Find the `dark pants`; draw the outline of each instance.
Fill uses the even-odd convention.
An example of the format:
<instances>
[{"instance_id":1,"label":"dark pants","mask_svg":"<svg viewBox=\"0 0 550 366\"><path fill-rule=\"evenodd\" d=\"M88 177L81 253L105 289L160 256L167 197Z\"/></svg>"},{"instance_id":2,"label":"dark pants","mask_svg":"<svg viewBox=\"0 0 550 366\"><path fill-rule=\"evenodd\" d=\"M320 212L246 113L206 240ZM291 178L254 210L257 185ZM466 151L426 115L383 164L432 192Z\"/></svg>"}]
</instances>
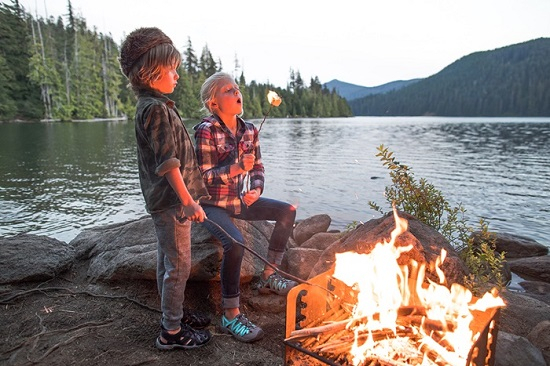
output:
<instances>
[{"instance_id":1,"label":"dark pants","mask_svg":"<svg viewBox=\"0 0 550 366\"><path fill-rule=\"evenodd\" d=\"M234 215L223 208L205 205L203 207L208 219L216 223L228 233L232 238L230 238L217 227L209 222L202 223L208 230L221 241L224 249L220 273L223 299L223 308L239 308L240 286L240 272L244 249L241 245L234 243L233 239L244 244L243 236L232 221L231 217L243 220L267 220L276 222L269 243L267 260L271 263L276 265L280 264L295 221L296 211L293 205L277 200L261 197L251 206L242 205L240 214Z\"/></svg>"}]
</instances>

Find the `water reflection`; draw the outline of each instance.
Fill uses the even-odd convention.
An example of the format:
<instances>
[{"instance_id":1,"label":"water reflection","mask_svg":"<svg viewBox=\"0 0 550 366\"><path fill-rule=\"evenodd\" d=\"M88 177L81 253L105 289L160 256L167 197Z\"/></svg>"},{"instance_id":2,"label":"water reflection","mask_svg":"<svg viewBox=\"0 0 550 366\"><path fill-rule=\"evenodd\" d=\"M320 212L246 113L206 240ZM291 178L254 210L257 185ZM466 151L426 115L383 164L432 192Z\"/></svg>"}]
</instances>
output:
<instances>
[{"instance_id":1,"label":"water reflection","mask_svg":"<svg viewBox=\"0 0 550 366\"><path fill-rule=\"evenodd\" d=\"M25 232L48 235L70 241L82 228L102 224L111 223L135 217L136 213L135 201L141 196L136 181L134 137L128 123L56 123L50 124L31 123L27 124L1 124L2 159L0 168L2 175L0 196L2 231L6 234Z\"/></svg>"},{"instance_id":2,"label":"water reflection","mask_svg":"<svg viewBox=\"0 0 550 366\"><path fill-rule=\"evenodd\" d=\"M550 152L550 119L477 119L412 117L408 118L357 118L342 119L267 119L261 135L264 162L266 166L266 195L298 204L298 218L302 219L315 214L328 213L333 219L332 227L341 229L353 221L366 221L380 215L369 208L368 202L372 201L385 206L384 189L390 182L388 173L376 156L376 147L383 144L395 153L399 161L410 166L417 178L425 178L439 189L452 204L462 203L473 221L484 217L493 229L532 237L550 246L548 228L550 200L550 168L546 162ZM48 235L68 242L84 228L129 220L146 215L137 175L134 131L132 122L101 122L97 123L56 123L0 124L0 236L25 232ZM188 128L197 122L189 121Z\"/></svg>"}]
</instances>

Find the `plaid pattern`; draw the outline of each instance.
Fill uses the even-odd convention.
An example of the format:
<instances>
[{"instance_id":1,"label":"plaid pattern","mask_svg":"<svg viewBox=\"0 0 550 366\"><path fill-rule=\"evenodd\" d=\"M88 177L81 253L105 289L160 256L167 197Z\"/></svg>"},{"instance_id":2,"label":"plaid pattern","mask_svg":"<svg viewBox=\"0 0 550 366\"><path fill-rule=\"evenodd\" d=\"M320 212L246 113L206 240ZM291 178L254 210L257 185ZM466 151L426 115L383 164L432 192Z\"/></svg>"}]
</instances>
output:
<instances>
[{"instance_id":1,"label":"plaid pattern","mask_svg":"<svg viewBox=\"0 0 550 366\"><path fill-rule=\"evenodd\" d=\"M230 177L230 166L239 162L239 157L245 153L254 153L256 159L253 169L249 171L250 179L250 189L260 188L263 192L264 182L264 168L262 162L257 129L253 124L238 118L238 124L237 137L233 135L221 120L215 115L203 119L201 123L195 126L195 148L200 169L211 199L202 201L202 203L222 207L235 214L240 214L242 201L239 193L242 191L243 175Z\"/></svg>"}]
</instances>

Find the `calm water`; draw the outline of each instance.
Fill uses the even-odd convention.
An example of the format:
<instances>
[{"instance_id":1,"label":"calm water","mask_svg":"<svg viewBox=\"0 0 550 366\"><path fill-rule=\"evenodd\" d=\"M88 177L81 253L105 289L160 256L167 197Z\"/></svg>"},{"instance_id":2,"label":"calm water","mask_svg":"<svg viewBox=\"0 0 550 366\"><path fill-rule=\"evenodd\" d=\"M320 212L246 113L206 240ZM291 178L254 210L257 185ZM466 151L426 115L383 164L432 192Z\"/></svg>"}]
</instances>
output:
<instances>
[{"instance_id":1,"label":"calm water","mask_svg":"<svg viewBox=\"0 0 550 366\"><path fill-rule=\"evenodd\" d=\"M391 182L388 173L376 156L376 147L383 144L396 154L397 160L410 166L416 178L425 178L444 194L452 205L462 203L472 224L483 218L489 223L489 229L530 237L550 247L550 118L528 119L482 118L398 117L356 117L343 119L268 119L263 127L261 137L267 178L265 195L298 204L298 220L325 212L332 217L332 228L341 229L353 221L365 222L380 215L369 208L368 202L373 201L388 209L383 195L384 187ZM85 228L129 220L146 215L137 176L133 122L97 122L93 123L0 123L0 235L8 236L25 232L50 236L68 242Z\"/></svg>"}]
</instances>

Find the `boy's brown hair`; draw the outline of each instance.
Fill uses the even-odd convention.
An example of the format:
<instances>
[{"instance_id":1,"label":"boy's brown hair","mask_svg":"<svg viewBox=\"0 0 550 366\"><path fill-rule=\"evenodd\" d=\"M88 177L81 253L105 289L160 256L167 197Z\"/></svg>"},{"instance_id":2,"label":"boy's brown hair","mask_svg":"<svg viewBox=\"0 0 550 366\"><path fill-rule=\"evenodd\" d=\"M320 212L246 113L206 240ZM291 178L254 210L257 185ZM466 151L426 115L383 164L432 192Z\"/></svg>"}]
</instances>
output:
<instances>
[{"instance_id":1,"label":"boy's brown hair","mask_svg":"<svg viewBox=\"0 0 550 366\"><path fill-rule=\"evenodd\" d=\"M140 89L149 87L151 83L160 77L162 67L178 67L181 62L181 54L174 46L170 38L159 29L155 27L144 27L132 31L126 38L122 44L119 60L121 70L128 79L133 90L136 92Z\"/></svg>"}]
</instances>

